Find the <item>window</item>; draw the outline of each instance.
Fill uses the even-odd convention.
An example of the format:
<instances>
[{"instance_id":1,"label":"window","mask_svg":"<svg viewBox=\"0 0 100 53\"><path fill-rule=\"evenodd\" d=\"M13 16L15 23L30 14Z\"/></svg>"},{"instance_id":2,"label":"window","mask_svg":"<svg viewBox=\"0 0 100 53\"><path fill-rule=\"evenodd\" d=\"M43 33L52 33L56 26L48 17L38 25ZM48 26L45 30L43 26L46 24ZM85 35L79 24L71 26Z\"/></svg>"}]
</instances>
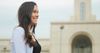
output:
<instances>
[{"instance_id":1,"label":"window","mask_svg":"<svg viewBox=\"0 0 100 53\"><path fill-rule=\"evenodd\" d=\"M83 20L84 20L85 16L85 3L81 1L80 4L80 19Z\"/></svg>"},{"instance_id":2,"label":"window","mask_svg":"<svg viewBox=\"0 0 100 53\"><path fill-rule=\"evenodd\" d=\"M89 38L85 36L78 36L74 38L72 44L72 53L92 53L92 44Z\"/></svg>"}]
</instances>

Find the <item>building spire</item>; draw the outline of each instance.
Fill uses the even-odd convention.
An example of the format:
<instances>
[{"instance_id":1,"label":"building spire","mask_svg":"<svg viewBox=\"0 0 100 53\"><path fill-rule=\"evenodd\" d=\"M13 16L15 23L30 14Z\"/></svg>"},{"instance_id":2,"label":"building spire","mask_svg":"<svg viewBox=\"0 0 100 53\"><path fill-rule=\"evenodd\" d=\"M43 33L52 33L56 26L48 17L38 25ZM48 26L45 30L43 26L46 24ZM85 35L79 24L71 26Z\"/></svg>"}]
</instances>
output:
<instances>
[{"instance_id":1,"label":"building spire","mask_svg":"<svg viewBox=\"0 0 100 53\"><path fill-rule=\"evenodd\" d=\"M74 0L75 2L74 6L75 6L74 16L73 16L72 20L77 21L95 21L96 20L95 16L92 15L91 6L91 0Z\"/></svg>"}]
</instances>

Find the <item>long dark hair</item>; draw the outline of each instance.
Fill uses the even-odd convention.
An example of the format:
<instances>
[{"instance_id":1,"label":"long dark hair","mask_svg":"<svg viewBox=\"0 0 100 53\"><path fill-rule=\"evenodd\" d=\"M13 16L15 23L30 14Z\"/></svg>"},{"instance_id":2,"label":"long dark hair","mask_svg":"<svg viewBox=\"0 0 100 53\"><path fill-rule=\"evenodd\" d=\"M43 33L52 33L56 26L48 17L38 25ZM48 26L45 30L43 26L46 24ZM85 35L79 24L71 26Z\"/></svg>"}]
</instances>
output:
<instances>
[{"instance_id":1,"label":"long dark hair","mask_svg":"<svg viewBox=\"0 0 100 53\"><path fill-rule=\"evenodd\" d=\"M34 41L32 41L32 36L29 31L29 25L31 22L31 18L32 12L34 8L34 6L37 4L35 2L29 1L28 2L24 2L20 7L18 11L18 16L19 26L23 27L25 31L25 35L24 38L26 42L26 44L28 44L31 48L34 44ZM35 33L35 30L36 24L32 25L34 26L30 26L33 27L33 33Z\"/></svg>"}]
</instances>

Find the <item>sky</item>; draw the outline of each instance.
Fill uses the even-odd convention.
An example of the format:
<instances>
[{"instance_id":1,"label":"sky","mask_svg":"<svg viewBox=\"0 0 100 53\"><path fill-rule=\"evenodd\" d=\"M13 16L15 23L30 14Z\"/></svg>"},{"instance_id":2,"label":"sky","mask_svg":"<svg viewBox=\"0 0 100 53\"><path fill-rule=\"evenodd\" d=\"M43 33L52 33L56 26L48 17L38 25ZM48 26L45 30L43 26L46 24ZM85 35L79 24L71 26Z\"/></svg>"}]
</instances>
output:
<instances>
[{"instance_id":1,"label":"sky","mask_svg":"<svg viewBox=\"0 0 100 53\"><path fill-rule=\"evenodd\" d=\"M18 25L17 14L18 9L21 4L26 1L33 1L37 3L38 4L39 12L39 17L38 24L36 28L36 36L39 38L50 38L50 30L51 22L54 21L69 21L72 15L73 17L74 13L74 0L0 0L0 38L3 37L1 38L10 37L12 36L12 34L14 27L16 27ZM95 15L96 15L96 19L99 20L100 20L100 0L92 0L91 4L92 6L91 5L92 9L92 14Z\"/></svg>"}]
</instances>

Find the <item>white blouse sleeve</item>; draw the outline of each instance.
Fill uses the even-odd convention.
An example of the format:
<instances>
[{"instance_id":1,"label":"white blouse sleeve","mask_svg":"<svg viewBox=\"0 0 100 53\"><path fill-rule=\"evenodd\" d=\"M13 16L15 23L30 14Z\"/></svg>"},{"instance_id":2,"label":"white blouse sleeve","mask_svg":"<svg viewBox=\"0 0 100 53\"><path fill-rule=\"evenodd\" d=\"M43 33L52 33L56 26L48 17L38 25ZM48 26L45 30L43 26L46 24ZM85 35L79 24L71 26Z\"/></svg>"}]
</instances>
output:
<instances>
[{"instance_id":1,"label":"white blouse sleeve","mask_svg":"<svg viewBox=\"0 0 100 53\"><path fill-rule=\"evenodd\" d=\"M13 35L13 39L15 51L17 53L26 53L26 47L24 37L25 32L23 28L22 27L18 27L14 30Z\"/></svg>"}]
</instances>

